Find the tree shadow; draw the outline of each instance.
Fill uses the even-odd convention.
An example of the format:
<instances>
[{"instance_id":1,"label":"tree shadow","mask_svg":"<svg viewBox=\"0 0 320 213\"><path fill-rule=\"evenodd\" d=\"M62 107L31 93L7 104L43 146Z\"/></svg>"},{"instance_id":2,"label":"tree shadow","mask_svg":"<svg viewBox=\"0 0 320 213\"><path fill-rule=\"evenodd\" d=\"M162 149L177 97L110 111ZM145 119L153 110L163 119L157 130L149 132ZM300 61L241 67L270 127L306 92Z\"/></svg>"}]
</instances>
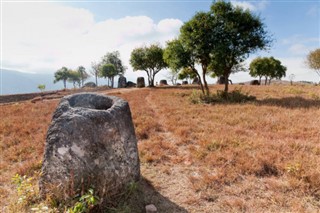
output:
<instances>
[{"instance_id":1,"label":"tree shadow","mask_svg":"<svg viewBox=\"0 0 320 213\"><path fill-rule=\"evenodd\" d=\"M142 193L144 197L144 201L145 205L153 204L157 207L157 212L176 213L187 213L188 211L182 207L177 204L173 202L168 198L159 193L146 178L142 177L141 176L140 184L141 190L142 188Z\"/></svg>"},{"instance_id":2,"label":"tree shadow","mask_svg":"<svg viewBox=\"0 0 320 213\"><path fill-rule=\"evenodd\" d=\"M290 109L306 108L320 107L320 99L304 99L306 98L295 96L297 97L293 97L275 98L268 98L260 100L255 101L258 105L277 106Z\"/></svg>"},{"instance_id":3,"label":"tree shadow","mask_svg":"<svg viewBox=\"0 0 320 213\"><path fill-rule=\"evenodd\" d=\"M190 85L185 85L175 86L177 85L171 86L172 85L165 86L149 87L147 88L150 88L160 90L176 89L187 90L192 90L199 89L201 92L201 88L200 85L196 85L188 84Z\"/></svg>"}]
</instances>

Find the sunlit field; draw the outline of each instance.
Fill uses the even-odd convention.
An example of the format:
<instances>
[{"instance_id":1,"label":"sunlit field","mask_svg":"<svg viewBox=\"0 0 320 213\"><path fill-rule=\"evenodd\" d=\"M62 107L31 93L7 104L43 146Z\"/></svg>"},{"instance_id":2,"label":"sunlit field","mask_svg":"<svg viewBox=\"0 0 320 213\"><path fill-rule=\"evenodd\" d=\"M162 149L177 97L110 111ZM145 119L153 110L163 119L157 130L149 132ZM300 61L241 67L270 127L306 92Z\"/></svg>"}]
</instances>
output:
<instances>
[{"instance_id":1,"label":"sunlit field","mask_svg":"<svg viewBox=\"0 0 320 213\"><path fill-rule=\"evenodd\" d=\"M167 202L153 198L148 201L156 205L159 212L316 212L320 210L320 87L311 85L296 85L248 86L232 85L230 90L237 89L257 97L256 101L239 104L222 103L214 104L192 104L189 99L195 87L162 88L131 90L118 90L112 94L123 98L129 102L138 140L142 176L155 188L158 193L174 204L169 207ZM35 103L29 101L0 106L1 121L0 126L0 205L3 212L9 212L18 198L17 191L11 180L15 174L34 178L32 182L36 189L42 161L46 134L54 110L59 100L46 100ZM224 89L219 86L211 86L211 92L215 93L217 89Z\"/></svg>"}]
</instances>

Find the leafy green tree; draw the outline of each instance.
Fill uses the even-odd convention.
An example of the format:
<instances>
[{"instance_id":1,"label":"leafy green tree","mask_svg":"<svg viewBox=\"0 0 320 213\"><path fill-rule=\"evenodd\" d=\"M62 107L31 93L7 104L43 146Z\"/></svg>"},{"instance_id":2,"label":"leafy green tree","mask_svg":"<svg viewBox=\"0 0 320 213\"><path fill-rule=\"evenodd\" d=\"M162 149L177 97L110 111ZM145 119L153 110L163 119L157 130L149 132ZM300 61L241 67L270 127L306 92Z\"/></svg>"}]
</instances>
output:
<instances>
[{"instance_id":1,"label":"leafy green tree","mask_svg":"<svg viewBox=\"0 0 320 213\"><path fill-rule=\"evenodd\" d=\"M108 75L108 82L110 79L111 83L111 87L114 87L114 77L121 74L123 75L124 74L127 67L123 65L123 64L120 58L120 54L119 51L113 51L115 52L111 52L105 53L107 54L102 57L102 61L100 63L100 72L102 72L102 67L107 64L111 64L113 65L115 69L112 73L112 75Z\"/></svg>"},{"instance_id":2,"label":"leafy green tree","mask_svg":"<svg viewBox=\"0 0 320 213\"><path fill-rule=\"evenodd\" d=\"M230 2L218 1L212 5L209 14L212 18L212 22L210 26L210 33L212 40L209 44L211 48L211 59L210 63L213 70L218 76L225 76L225 92L228 92L228 80L234 66L238 65L248 57L250 53L253 53L260 49L261 50L268 48L271 43L271 40L262 22L259 17L254 15L248 10L244 10L239 7L234 7Z\"/></svg>"},{"instance_id":3,"label":"leafy green tree","mask_svg":"<svg viewBox=\"0 0 320 213\"><path fill-rule=\"evenodd\" d=\"M110 86L109 84L110 80L112 84L112 81L113 77L117 75L116 67L112 64L104 64L103 66L102 64L100 75L105 78L108 78L108 86ZM112 86L113 88L113 85Z\"/></svg>"},{"instance_id":4,"label":"leafy green tree","mask_svg":"<svg viewBox=\"0 0 320 213\"><path fill-rule=\"evenodd\" d=\"M59 81L63 81L64 88L66 89L66 83L69 77L69 72L68 68L64 67L60 68L62 69L57 70L54 74L55 80L54 78L54 83L57 83Z\"/></svg>"},{"instance_id":5,"label":"leafy green tree","mask_svg":"<svg viewBox=\"0 0 320 213\"><path fill-rule=\"evenodd\" d=\"M269 60L270 60L271 68L269 74L269 84L271 84L271 80L275 78L276 79L281 79L281 78L286 76L286 72L287 68L281 64L281 61L276 59L272 57L270 57Z\"/></svg>"},{"instance_id":6,"label":"leafy green tree","mask_svg":"<svg viewBox=\"0 0 320 213\"><path fill-rule=\"evenodd\" d=\"M80 87L81 85L81 77L79 72L77 71L72 70L68 70L68 77L67 81L71 83L73 83L74 88L76 88L76 86Z\"/></svg>"},{"instance_id":7,"label":"leafy green tree","mask_svg":"<svg viewBox=\"0 0 320 213\"><path fill-rule=\"evenodd\" d=\"M85 67L81 66L79 66L77 70L80 76L81 84L82 87L83 85L85 80L90 76L86 71Z\"/></svg>"},{"instance_id":8,"label":"leafy green tree","mask_svg":"<svg viewBox=\"0 0 320 213\"><path fill-rule=\"evenodd\" d=\"M175 39L171 41L168 41L163 56L164 60L172 70L175 70L176 72L180 72L178 76L179 79L185 79L190 78L190 75L193 75L193 77L198 77L200 80L200 85L203 93L204 93L204 89L199 72L198 71L195 67L196 65L196 61L191 50L186 48L183 44L181 40L182 39ZM193 74L189 73L192 72Z\"/></svg>"},{"instance_id":9,"label":"leafy green tree","mask_svg":"<svg viewBox=\"0 0 320 213\"><path fill-rule=\"evenodd\" d=\"M142 47L134 49L131 54L130 63L133 68L133 71L144 71L147 73L149 86L154 88L154 81L155 75L163 69L167 67L167 65L163 59L163 54L164 50L157 44L153 44L148 47Z\"/></svg>"},{"instance_id":10,"label":"leafy green tree","mask_svg":"<svg viewBox=\"0 0 320 213\"><path fill-rule=\"evenodd\" d=\"M46 87L45 84L39 84L37 88L42 92L44 91Z\"/></svg>"},{"instance_id":11,"label":"leafy green tree","mask_svg":"<svg viewBox=\"0 0 320 213\"><path fill-rule=\"evenodd\" d=\"M310 68L314 70L315 70L315 71L319 76L320 78L320 48L319 48L315 50L310 52L307 57L307 61L306 62L309 67Z\"/></svg>"},{"instance_id":12,"label":"leafy green tree","mask_svg":"<svg viewBox=\"0 0 320 213\"><path fill-rule=\"evenodd\" d=\"M210 66L213 44L216 42L212 34L214 26L213 18L210 13L198 12L192 19L187 22L181 27L180 31L181 33L179 39L183 47L188 54L190 58L187 58L189 62L193 63L193 67L189 66L196 72L199 73L195 68L195 63L200 64L202 69L202 80L201 84L202 92L208 95L209 91L208 85L206 80L206 76L208 72L209 64Z\"/></svg>"},{"instance_id":13,"label":"leafy green tree","mask_svg":"<svg viewBox=\"0 0 320 213\"><path fill-rule=\"evenodd\" d=\"M261 86L261 80L263 76L266 76L266 82L268 77L267 72L268 69L269 71L268 64L268 58L264 58L258 57L259 58L255 58L250 64L249 73L252 77L259 77L259 82Z\"/></svg>"},{"instance_id":14,"label":"leafy green tree","mask_svg":"<svg viewBox=\"0 0 320 213\"><path fill-rule=\"evenodd\" d=\"M259 81L261 84L261 79L264 75L265 79L265 85L266 85L268 81L270 85L272 79L276 78L277 79L281 79L281 78L286 76L286 67L281 64L281 62L273 57L265 57L263 58L259 57L255 59L250 63L250 70L249 74L254 77L259 77Z\"/></svg>"}]
</instances>

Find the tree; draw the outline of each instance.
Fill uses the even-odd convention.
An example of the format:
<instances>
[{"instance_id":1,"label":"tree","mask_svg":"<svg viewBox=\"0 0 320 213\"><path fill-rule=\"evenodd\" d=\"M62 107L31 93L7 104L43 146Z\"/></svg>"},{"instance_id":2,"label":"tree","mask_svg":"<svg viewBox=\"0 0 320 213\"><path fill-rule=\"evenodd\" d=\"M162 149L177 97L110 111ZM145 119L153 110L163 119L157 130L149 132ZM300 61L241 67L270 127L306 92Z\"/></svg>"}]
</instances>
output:
<instances>
[{"instance_id":1,"label":"tree","mask_svg":"<svg viewBox=\"0 0 320 213\"><path fill-rule=\"evenodd\" d=\"M44 85L46 84L39 84L37 88L42 92L44 91L46 86Z\"/></svg>"},{"instance_id":2,"label":"tree","mask_svg":"<svg viewBox=\"0 0 320 213\"><path fill-rule=\"evenodd\" d=\"M76 88L77 84L79 88L81 85L81 77L79 72L77 71L72 70L68 70L68 77L67 81L71 83L73 83L74 88Z\"/></svg>"},{"instance_id":3,"label":"tree","mask_svg":"<svg viewBox=\"0 0 320 213\"><path fill-rule=\"evenodd\" d=\"M253 77L259 77L259 82L261 86L261 80L263 76L265 76L267 82L268 75L266 70L270 69L266 66L268 66L268 62L267 58L263 58L260 57L256 58L250 63L249 74Z\"/></svg>"},{"instance_id":4,"label":"tree","mask_svg":"<svg viewBox=\"0 0 320 213\"><path fill-rule=\"evenodd\" d=\"M124 74L127 67L123 65L123 64L120 58L120 54L119 51L115 51L113 52L109 52L105 54L102 58L102 60L100 63L100 68L101 70L103 66L107 64L111 64L114 66L114 70L112 73L112 75L107 76L108 78L108 82L110 79L111 83L111 87L114 87L114 77L121 74ZM99 71L102 72L102 70Z\"/></svg>"},{"instance_id":5,"label":"tree","mask_svg":"<svg viewBox=\"0 0 320 213\"><path fill-rule=\"evenodd\" d=\"M96 62L92 62L91 65L92 71L91 69L90 73L95 76L96 86L98 86L98 79L100 71L100 64Z\"/></svg>"},{"instance_id":6,"label":"tree","mask_svg":"<svg viewBox=\"0 0 320 213\"><path fill-rule=\"evenodd\" d=\"M194 17L183 25L180 30L181 33L179 39L182 45L186 52L189 56L188 61L194 64L192 68L193 72L198 73L201 87L203 93L209 96L209 90L207 82L206 77L211 60L212 50L213 45L216 41L214 39L212 34L214 26L213 18L210 13L198 12ZM200 77L199 72L195 69L195 63L200 63L202 70L202 82Z\"/></svg>"},{"instance_id":7,"label":"tree","mask_svg":"<svg viewBox=\"0 0 320 213\"><path fill-rule=\"evenodd\" d=\"M117 75L116 67L112 64L104 64L101 69L101 71L100 75L105 78L108 78L108 87L109 85L109 81L114 78L113 77ZM112 86L113 88L113 83Z\"/></svg>"},{"instance_id":8,"label":"tree","mask_svg":"<svg viewBox=\"0 0 320 213\"><path fill-rule=\"evenodd\" d=\"M248 10L244 10L239 7L233 7L230 2L219 1L212 4L211 9L208 14L212 19L209 25L210 37L209 46L211 50L211 59L210 64L217 76L225 76L225 92L228 92L228 80L234 66L238 65L248 57L250 53L253 53L260 49L262 50L267 48L271 44L271 40L262 22L259 17L254 15Z\"/></svg>"},{"instance_id":9,"label":"tree","mask_svg":"<svg viewBox=\"0 0 320 213\"><path fill-rule=\"evenodd\" d=\"M155 75L163 69L167 67L167 65L163 59L163 54L164 50L157 44L153 44L148 47L147 46L134 49L131 54L130 63L133 68L133 71L144 71L147 73L149 86L154 88L154 81Z\"/></svg>"},{"instance_id":10,"label":"tree","mask_svg":"<svg viewBox=\"0 0 320 213\"><path fill-rule=\"evenodd\" d=\"M167 42L167 45L164 51L163 57L165 62L167 63L170 68L171 69L180 72L178 76L179 79L183 79L190 78L190 75L193 75L193 77L198 77L199 79L202 92L204 93L204 88L203 84L201 80L200 74L196 68L195 69L196 64L196 60L194 56L192 51L184 46L181 40L182 39L175 39ZM189 73L192 72L193 74Z\"/></svg>"},{"instance_id":11,"label":"tree","mask_svg":"<svg viewBox=\"0 0 320 213\"><path fill-rule=\"evenodd\" d=\"M58 70L54 73L54 77L55 77L54 83L57 83L59 81L63 81L64 87L65 90L66 88L66 83L68 79L69 75L69 71L68 68L64 67L62 67L62 68Z\"/></svg>"},{"instance_id":12,"label":"tree","mask_svg":"<svg viewBox=\"0 0 320 213\"><path fill-rule=\"evenodd\" d=\"M319 76L320 78L320 48L319 48L315 50L310 52L307 57L307 61L306 62L310 69L313 69Z\"/></svg>"},{"instance_id":13,"label":"tree","mask_svg":"<svg viewBox=\"0 0 320 213\"><path fill-rule=\"evenodd\" d=\"M271 67L269 74L269 85L271 84L271 80L275 78L276 79L281 79L281 78L286 76L286 72L287 68L285 66L281 65L281 61L276 59L272 57L269 58L271 66L270 64L270 68Z\"/></svg>"},{"instance_id":14,"label":"tree","mask_svg":"<svg viewBox=\"0 0 320 213\"><path fill-rule=\"evenodd\" d=\"M79 66L77 70L78 74L79 72L81 82L81 86L83 86L84 82L89 76L90 75L86 72L85 67L81 66Z\"/></svg>"},{"instance_id":15,"label":"tree","mask_svg":"<svg viewBox=\"0 0 320 213\"><path fill-rule=\"evenodd\" d=\"M281 66L281 62L273 57L265 57L263 58L259 57L255 59L250 63L250 70L249 74L254 77L259 77L259 81L261 84L261 79L263 75L265 78L265 85L266 85L268 81L270 85L272 79L276 78L277 79L281 79L281 78L286 76L286 67L282 65Z\"/></svg>"}]
</instances>

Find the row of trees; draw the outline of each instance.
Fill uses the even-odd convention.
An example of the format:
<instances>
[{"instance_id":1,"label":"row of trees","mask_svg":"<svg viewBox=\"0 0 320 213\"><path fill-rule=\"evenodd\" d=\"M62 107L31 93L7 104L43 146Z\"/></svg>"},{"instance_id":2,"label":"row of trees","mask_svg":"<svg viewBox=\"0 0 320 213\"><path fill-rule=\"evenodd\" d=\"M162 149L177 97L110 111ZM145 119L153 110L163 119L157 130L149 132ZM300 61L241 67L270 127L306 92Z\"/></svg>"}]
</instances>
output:
<instances>
[{"instance_id":1,"label":"row of trees","mask_svg":"<svg viewBox=\"0 0 320 213\"><path fill-rule=\"evenodd\" d=\"M93 68L90 72L95 78L97 86L98 84L98 77L102 77L106 78L108 82L108 86L114 87L114 80L115 76L125 73L126 68L123 64L120 58L120 54L118 51L109 52L104 55L99 62L92 62L91 67ZM55 72L54 76L55 78L54 83L59 82L57 81L62 81L64 85L64 88L66 88L66 82L73 83L74 88L76 86L80 87L84 85L84 81L90 77L86 70L83 66L79 66L77 70L73 70L66 68L68 67L63 67Z\"/></svg>"},{"instance_id":2,"label":"row of trees","mask_svg":"<svg viewBox=\"0 0 320 213\"><path fill-rule=\"evenodd\" d=\"M84 82L89 76L89 74L88 74L83 66L79 66L76 70L72 70L67 68L68 67L63 67L55 72L54 76L55 78L54 83L58 82L59 81L63 81L64 87L65 89L66 87L66 83L68 82L73 83L73 85L74 87L79 86L77 87L83 86Z\"/></svg>"},{"instance_id":3,"label":"row of trees","mask_svg":"<svg viewBox=\"0 0 320 213\"><path fill-rule=\"evenodd\" d=\"M206 78L207 74L213 73L214 76L224 76L225 80L225 92L228 92L228 80L230 75L250 54L260 49L265 49L270 46L271 40L259 17L254 15L248 10L244 10L239 7L233 7L230 2L218 1L212 4L209 12L199 12L181 27L180 34L176 39L167 42L167 47L163 50L157 45L152 45L149 47L135 48L131 54L130 62L134 70L142 70L147 72L150 86L154 86L154 76L162 69L168 67L175 72L190 73L194 76L198 77L201 87L202 93L208 96L209 90ZM198 70L196 65L200 65L202 71Z\"/></svg>"},{"instance_id":4,"label":"row of trees","mask_svg":"<svg viewBox=\"0 0 320 213\"><path fill-rule=\"evenodd\" d=\"M225 92L228 92L229 77L231 73L243 70L242 63L248 58L250 54L260 50L264 50L270 47L272 40L259 17L253 14L248 10L233 6L230 2L220 1L216 1L212 4L209 12L198 12L188 21L184 23L180 29L180 35L175 39L167 42L166 46L163 50L158 43L134 49L131 54L130 63L134 71L145 71L148 77L149 86L154 86L155 75L165 68L169 68L174 75L173 80L175 80L177 75L179 78L198 77L203 95L209 95L209 89L205 76L210 75L214 77L223 76L225 80ZM114 77L125 73L126 67L121 63L119 51L114 51L116 52L108 53L98 62L93 62L91 73L95 76L97 85L97 77L103 77L108 79L108 85L114 86ZM250 66L250 75L259 77L259 81L264 76L266 83L272 79L284 77L286 69L277 59L271 57L269 58L258 58L253 61ZM58 74L56 79L61 79Z\"/></svg>"}]
</instances>

